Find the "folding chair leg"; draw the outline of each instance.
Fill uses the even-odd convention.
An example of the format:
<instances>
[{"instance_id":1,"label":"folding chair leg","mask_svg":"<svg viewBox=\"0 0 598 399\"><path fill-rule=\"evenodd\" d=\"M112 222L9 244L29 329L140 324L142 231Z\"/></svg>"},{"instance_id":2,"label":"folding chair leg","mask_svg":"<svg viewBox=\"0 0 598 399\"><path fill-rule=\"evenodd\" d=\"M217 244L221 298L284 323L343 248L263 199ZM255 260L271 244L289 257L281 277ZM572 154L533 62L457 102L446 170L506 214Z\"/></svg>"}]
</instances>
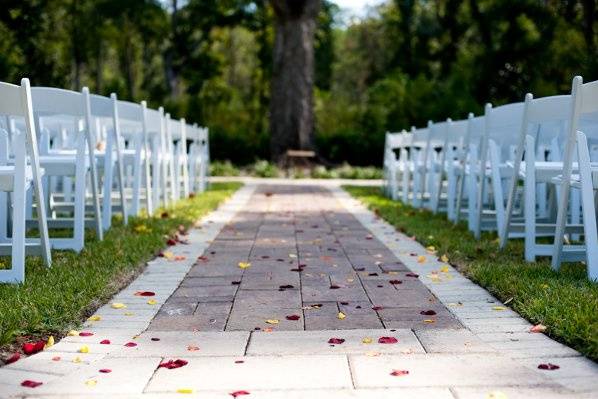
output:
<instances>
[{"instance_id":1,"label":"folding chair leg","mask_svg":"<svg viewBox=\"0 0 598 399\"><path fill-rule=\"evenodd\" d=\"M15 155L15 170L13 191L12 200L13 213L12 220L12 251L11 256L13 280L17 282L23 282L25 278L25 232L26 214L25 210L26 202L26 182L25 171L26 167L25 154L25 149L23 145L19 145L14 149ZM22 141L23 137L20 137L16 140Z\"/></svg>"},{"instance_id":2,"label":"folding chair leg","mask_svg":"<svg viewBox=\"0 0 598 399\"><path fill-rule=\"evenodd\" d=\"M526 164L524 187L524 206L525 240L525 260L528 262L536 262L535 254L536 238L536 190L535 161L535 144L533 136L526 136Z\"/></svg>"},{"instance_id":3,"label":"folding chair leg","mask_svg":"<svg viewBox=\"0 0 598 399\"><path fill-rule=\"evenodd\" d=\"M104 181L103 188L102 211L103 222L102 223L104 229L107 230L111 227L112 211L112 196L113 176L114 170L113 172L112 135L107 136L104 160Z\"/></svg>"},{"instance_id":4,"label":"folding chair leg","mask_svg":"<svg viewBox=\"0 0 598 399\"><path fill-rule=\"evenodd\" d=\"M588 276L590 280L598 280L598 234L597 230L594 191L592 180L592 175L587 140L583 133L578 132L578 149L581 189L581 199L583 215L585 243Z\"/></svg>"}]
</instances>

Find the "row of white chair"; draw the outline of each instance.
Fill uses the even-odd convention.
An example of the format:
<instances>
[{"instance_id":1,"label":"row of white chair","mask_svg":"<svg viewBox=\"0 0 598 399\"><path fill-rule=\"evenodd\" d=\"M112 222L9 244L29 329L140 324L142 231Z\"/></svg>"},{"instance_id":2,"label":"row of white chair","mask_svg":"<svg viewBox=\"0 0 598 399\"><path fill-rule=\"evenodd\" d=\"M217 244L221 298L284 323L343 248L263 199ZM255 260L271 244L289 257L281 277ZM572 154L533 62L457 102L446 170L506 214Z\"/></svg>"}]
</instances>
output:
<instances>
[{"instance_id":1,"label":"row of white chair","mask_svg":"<svg viewBox=\"0 0 598 399\"><path fill-rule=\"evenodd\" d=\"M430 123L424 129L412 127L410 132L387 133L384 156L384 188L388 196L416 207L425 207L434 212L445 211L452 222L457 223L465 216L470 230L478 240L483 230L497 232L503 249L510 238L523 238L525 242L525 259L531 263L539 256L551 256L553 269L558 269L562 262L585 261L589 279L598 280L598 238L596 224L598 177L598 81L583 84L582 77L574 77L571 94L537 98L528 93L522 102L493 107L490 103L485 106L484 115L476 116L469 114L466 120Z\"/></svg>"},{"instance_id":2,"label":"row of white chair","mask_svg":"<svg viewBox=\"0 0 598 399\"><path fill-rule=\"evenodd\" d=\"M144 212L151 216L157 207L170 205L194 192L201 192L206 188L209 160L209 147L207 129L187 124L184 119L174 120L161 108L155 110L147 107L146 102L136 103L118 100L114 93L109 97L91 94L86 87L80 92L48 87L30 87L28 79L22 79L21 86L0 82L0 255L11 255L12 269L0 270L0 282L22 282L25 276L24 263L26 253L41 253L46 265L51 266L50 248L81 251L85 244L85 228L93 228L98 239L102 240L105 231L110 227L114 214L120 214L126 225L130 216L137 216ZM41 238L26 238L27 229L36 227ZM48 229L62 229L61 238L49 237Z\"/></svg>"}]
</instances>

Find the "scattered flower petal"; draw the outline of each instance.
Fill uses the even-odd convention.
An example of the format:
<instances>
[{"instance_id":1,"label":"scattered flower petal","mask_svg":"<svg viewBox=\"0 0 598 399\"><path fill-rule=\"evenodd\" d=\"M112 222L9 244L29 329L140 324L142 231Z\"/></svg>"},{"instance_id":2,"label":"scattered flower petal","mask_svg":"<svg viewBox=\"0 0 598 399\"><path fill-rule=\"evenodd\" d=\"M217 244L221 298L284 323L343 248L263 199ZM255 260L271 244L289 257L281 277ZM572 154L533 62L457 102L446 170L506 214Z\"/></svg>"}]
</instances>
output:
<instances>
[{"instance_id":1,"label":"scattered flower petal","mask_svg":"<svg viewBox=\"0 0 598 399\"><path fill-rule=\"evenodd\" d=\"M419 274L413 273L409 272L411 273L406 273L406 276L409 277L418 278L419 276Z\"/></svg>"},{"instance_id":2,"label":"scattered flower petal","mask_svg":"<svg viewBox=\"0 0 598 399\"><path fill-rule=\"evenodd\" d=\"M547 329L548 328L544 325L542 324L538 324L531 327L530 330L531 333L544 333Z\"/></svg>"},{"instance_id":3,"label":"scattered flower petal","mask_svg":"<svg viewBox=\"0 0 598 399\"><path fill-rule=\"evenodd\" d=\"M82 359L78 356L74 357L76 358L73 358L72 362L75 363L81 363Z\"/></svg>"},{"instance_id":4,"label":"scattered flower petal","mask_svg":"<svg viewBox=\"0 0 598 399\"><path fill-rule=\"evenodd\" d=\"M100 369L99 372L102 373L110 373L113 371L110 369Z\"/></svg>"},{"instance_id":5,"label":"scattered flower petal","mask_svg":"<svg viewBox=\"0 0 598 399\"><path fill-rule=\"evenodd\" d=\"M339 338L331 338L328 340L328 344L341 344L345 342L345 339Z\"/></svg>"},{"instance_id":6,"label":"scattered flower petal","mask_svg":"<svg viewBox=\"0 0 598 399\"><path fill-rule=\"evenodd\" d=\"M286 320L293 321L299 320L300 318L300 316L298 315L287 315L286 318Z\"/></svg>"},{"instance_id":7,"label":"scattered flower petal","mask_svg":"<svg viewBox=\"0 0 598 399\"><path fill-rule=\"evenodd\" d=\"M50 359L53 361L60 361L61 359L61 357L59 356L55 356Z\"/></svg>"},{"instance_id":8,"label":"scattered flower petal","mask_svg":"<svg viewBox=\"0 0 598 399\"><path fill-rule=\"evenodd\" d=\"M152 305L158 304L157 303L157 301L153 299L151 299L147 301L147 304Z\"/></svg>"},{"instance_id":9,"label":"scattered flower petal","mask_svg":"<svg viewBox=\"0 0 598 399\"><path fill-rule=\"evenodd\" d=\"M111 306L113 309L119 309L126 308L126 305L122 303L112 303Z\"/></svg>"},{"instance_id":10,"label":"scattered flower petal","mask_svg":"<svg viewBox=\"0 0 598 399\"><path fill-rule=\"evenodd\" d=\"M193 393L193 389L187 388L180 388L175 392L183 394L191 394Z\"/></svg>"},{"instance_id":11,"label":"scattered flower petal","mask_svg":"<svg viewBox=\"0 0 598 399\"><path fill-rule=\"evenodd\" d=\"M346 315L342 312L338 312L337 318L340 320L344 320L346 317Z\"/></svg>"},{"instance_id":12,"label":"scattered flower petal","mask_svg":"<svg viewBox=\"0 0 598 399\"><path fill-rule=\"evenodd\" d=\"M420 312L421 315L428 315L428 316L432 315L436 315L437 313L433 310L425 310Z\"/></svg>"},{"instance_id":13,"label":"scattered flower petal","mask_svg":"<svg viewBox=\"0 0 598 399\"><path fill-rule=\"evenodd\" d=\"M78 350L79 353L89 353L89 347L86 345L82 345Z\"/></svg>"},{"instance_id":14,"label":"scattered flower petal","mask_svg":"<svg viewBox=\"0 0 598 399\"><path fill-rule=\"evenodd\" d=\"M87 337L95 335L91 332L80 332L78 335L82 337Z\"/></svg>"},{"instance_id":15,"label":"scattered flower petal","mask_svg":"<svg viewBox=\"0 0 598 399\"><path fill-rule=\"evenodd\" d=\"M111 341L107 339L103 339L105 340L100 341L100 344L107 345L111 344Z\"/></svg>"},{"instance_id":16,"label":"scattered flower petal","mask_svg":"<svg viewBox=\"0 0 598 399\"><path fill-rule=\"evenodd\" d=\"M394 344L398 342L398 340L394 337L381 337L378 339L378 343L383 344Z\"/></svg>"},{"instance_id":17,"label":"scattered flower petal","mask_svg":"<svg viewBox=\"0 0 598 399\"><path fill-rule=\"evenodd\" d=\"M21 356L20 353L15 353L3 362L6 364L10 364L14 363L19 360Z\"/></svg>"},{"instance_id":18,"label":"scattered flower petal","mask_svg":"<svg viewBox=\"0 0 598 399\"><path fill-rule=\"evenodd\" d=\"M160 341L160 338L154 337L153 338L152 336L151 341Z\"/></svg>"},{"instance_id":19,"label":"scattered flower petal","mask_svg":"<svg viewBox=\"0 0 598 399\"><path fill-rule=\"evenodd\" d=\"M384 309L382 306L374 306L371 308L375 311L378 311Z\"/></svg>"},{"instance_id":20,"label":"scattered flower petal","mask_svg":"<svg viewBox=\"0 0 598 399\"><path fill-rule=\"evenodd\" d=\"M21 386L31 388L35 388L43 384L44 383L36 381L30 380L25 380L21 382Z\"/></svg>"},{"instance_id":21,"label":"scattered flower petal","mask_svg":"<svg viewBox=\"0 0 598 399\"><path fill-rule=\"evenodd\" d=\"M39 352L43 350L46 343L45 341L38 341L34 343L23 343L22 348L23 352L27 355L31 355Z\"/></svg>"},{"instance_id":22,"label":"scattered flower petal","mask_svg":"<svg viewBox=\"0 0 598 399\"><path fill-rule=\"evenodd\" d=\"M550 363L545 363L547 364L540 364L538 365L538 369L545 370L556 370L560 368L558 365Z\"/></svg>"},{"instance_id":23,"label":"scattered flower petal","mask_svg":"<svg viewBox=\"0 0 598 399\"><path fill-rule=\"evenodd\" d=\"M420 263L424 263L426 261L426 257L422 255L421 255L417 257L417 262Z\"/></svg>"},{"instance_id":24,"label":"scattered flower petal","mask_svg":"<svg viewBox=\"0 0 598 399\"><path fill-rule=\"evenodd\" d=\"M400 280L390 280L389 283L393 285L403 284L402 283L402 281Z\"/></svg>"},{"instance_id":25,"label":"scattered flower petal","mask_svg":"<svg viewBox=\"0 0 598 399\"><path fill-rule=\"evenodd\" d=\"M46 342L45 346L44 344L44 349L46 349L52 347L55 343L54 337L52 336L50 336Z\"/></svg>"},{"instance_id":26,"label":"scattered flower petal","mask_svg":"<svg viewBox=\"0 0 598 399\"><path fill-rule=\"evenodd\" d=\"M137 345L136 343L132 342L127 342L127 343L123 345L126 347L136 347Z\"/></svg>"},{"instance_id":27,"label":"scattered flower petal","mask_svg":"<svg viewBox=\"0 0 598 399\"><path fill-rule=\"evenodd\" d=\"M197 346L189 345L187 347L187 351L196 352L194 351L198 351L201 349Z\"/></svg>"},{"instance_id":28,"label":"scattered flower petal","mask_svg":"<svg viewBox=\"0 0 598 399\"><path fill-rule=\"evenodd\" d=\"M239 268L242 269L246 269L250 267L251 265L251 263L247 262L239 262L238 265Z\"/></svg>"},{"instance_id":29,"label":"scattered flower petal","mask_svg":"<svg viewBox=\"0 0 598 399\"><path fill-rule=\"evenodd\" d=\"M173 369L180 368L187 365L188 361L182 359L178 359L176 360L169 360L166 362L160 363L158 367L159 368Z\"/></svg>"},{"instance_id":30,"label":"scattered flower petal","mask_svg":"<svg viewBox=\"0 0 598 399\"><path fill-rule=\"evenodd\" d=\"M507 395L502 392L498 391L493 391L487 394L485 399L508 399Z\"/></svg>"},{"instance_id":31,"label":"scattered flower petal","mask_svg":"<svg viewBox=\"0 0 598 399\"><path fill-rule=\"evenodd\" d=\"M230 395L234 398L238 397L239 396L249 395L250 394L249 392L244 390L240 390L240 391L231 392Z\"/></svg>"},{"instance_id":32,"label":"scattered flower petal","mask_svg":"<svg viewBox=\"0 0 598 399\"><path fill-rule=\"evenodd\" d=\"M496 311L503 311L507 309L506 307L502 306L494 306L492 309Z\"/></svg>"},{"instance_id":33,"label":"scattered flower petal","mask_svg":"<svg viewBox=\"0 0 598 399\"><path fill-rule=\"evenodd\" d=\"M448 263L449 261L448 255L444 254L440 257L440 261L444 263Z\"/></svg>"},{"instance_id":34,"label":"scattered flower petal","mask_svg":"<svg viewBox=\"0 0 598 399\"><path fill-rule=\"evenodd\" d=\"M88 318L89 321L99 321L101 320L101 316L97 315L93 315Z\"/></svg>"},{"instance_id":35,"label":"scattered flower petal","mask_svg":"<svg viewBox=\"0 0 598 399\"><path fill-rule=\"evenodd\" d=\"M405 376L409 374L409 371L407 370L394 370L389 374L392 376L398 377L401 376Z\"/></svg>"},{"instance_id":36,"label":"scattered flower petal","mask_svg":"<svg viewBox=\"0 0 598 399\"><path fill-rule=\"evenodd\" d=\"M97 385L97 380L91 379L86 381L85 380L85 385L89 386L93 386Z\"/></svg>"},{"instance_id":37,"label":"scattered flower petal","mask_svg":"<svg viewBox=\"0 0 598 399\"><path fill-rule=\"evenodd\" d=\"M276 325L274 324L279 324L279 320L277 319L269 319L265 321L267 324L271 324Z\"/></svg>"},{"instance_id":38,"label":"scattered flower petal","mask_svg":"<svg viewBox=\"0 0 598 399\"><path fill-rule=\"evenodd\" d=\"M78 336L80 333L78 331L74 330L70 330L67 334L67 336Z\"/></svg>"},{"instance_id":39,"label":"scattered flower petal","mask_svg":"<svg viewBox=\"0 0 598 399\"><path fill-rule=\"evenodd\" d=\"M436 320L431 319L426 319L422 321L425 323L431 324L436 322L434 321Z\"/></svg>"},{"instance_id":40,"label":"scattered flower petal","mask_svg":"<svg viewBox=\"0 0 598 399\"><path fill-rule=\"evenodd\" d=\"M372 338L368 337L366 337L362 339L362 343L367 344L369 344L373 342Z\"/></svg>"}]
</instances>

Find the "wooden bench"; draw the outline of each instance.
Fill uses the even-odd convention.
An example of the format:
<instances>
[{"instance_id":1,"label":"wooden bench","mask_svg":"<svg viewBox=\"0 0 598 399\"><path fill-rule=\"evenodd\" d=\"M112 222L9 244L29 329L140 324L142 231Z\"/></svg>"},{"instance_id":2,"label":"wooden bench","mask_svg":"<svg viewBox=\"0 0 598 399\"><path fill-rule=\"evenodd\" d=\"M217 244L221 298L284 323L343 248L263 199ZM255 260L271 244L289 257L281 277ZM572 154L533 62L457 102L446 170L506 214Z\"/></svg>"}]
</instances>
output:
<instances>
[{"instance_id":1,"label":"wooden bench","mask_svg":"<svg viewBox=\"0 0 598 399\"><path fill-rule=\"evenodd\" d=\"M296 168L300 162L303 166L309 168L310 172L313 167L313 163L312 161L316 156L316 152L309 150L287 150L285 157L284 164L286 171L287 176L291 176L290 175L291 168Z\"/></svg>"}]
</instances>

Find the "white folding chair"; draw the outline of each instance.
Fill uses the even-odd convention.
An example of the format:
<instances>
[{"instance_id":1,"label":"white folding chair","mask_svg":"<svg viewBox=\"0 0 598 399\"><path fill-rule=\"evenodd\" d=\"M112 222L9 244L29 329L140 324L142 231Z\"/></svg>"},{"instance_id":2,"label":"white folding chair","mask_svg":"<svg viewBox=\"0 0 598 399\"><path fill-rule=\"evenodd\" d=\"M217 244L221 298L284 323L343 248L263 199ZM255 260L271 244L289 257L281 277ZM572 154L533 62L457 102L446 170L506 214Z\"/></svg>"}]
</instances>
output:
<instances>
[{"instance_id":1,"label":"white folding chair","mask_svg":"<svg viewBox=\"0 0 598 399\"><path fill-rule=\"evenodd\" d=\"M10 240L0 242L0 254L5 255L11 254L11 269L0 270L0 282L23 282L25 278L25 254L34 250L40 252L47 267L51 266L50 246L46 218L46 207L42 190L42 171L40 167L36 131L33 117L31 95L29 82L26 78L21 80L21 86L0 82L0 114L7 123L6 129L0 130L0 195L0 222L5 230L9 214L12 227L12 235ZM37 226L40 236L38 240L26 239L26 192L31 189L34 191L35 197L37 220ZM23 130L15 129L13 123L15 119L23 119ZM11 159L9 148L11 148L15 158ZM8 130L11 130L12 136L9 144L9 137ZM12 213L9 212L9 202L12 207ZM10 194L10 202L7 194Z\"/></svg>"},{"instance_id":2,"label":"white folding chair","mask_svg":"<svg viewBox=\"0 0 598 399\"><path fill-rule=\"evenodd\" d=\"M573 80L571 97L572 96L571 118L568 126L565 151L563 158L563 171L559 181L561 194L559 200L554 244L552 256L552 267L558 269L562 262L585 260L589 278L593 280L598 279L598 240L596 230L595 193L598 180L598 163L591 163L587 139L587 133L593 133L593 138L598 138L598 133L596 127L598 123L598 80L584 84L581 76L576 76ZM569 190L570 186L579 187L582 191L582 203L584 238L584 245L576 246L564 245L564 239L569 209ZM579 173L574 175L574 158L576 145L578 149L579 163Z\"/></svg>"},{"instance_id":3,"label":"white folding chair","mask_svg":"<svg viewBox=\"0 0 598 399\"><path fill-rule=\"evenodd\" d=\"M52 148L46 153L40 155L40 165L44 169L46 182L51 176L74 177L74 202L72 203L58 193L48 193L49 202L48 206L52 213L48 215L48 228L72 229L72 236L65 238L51 238L52 247L59 249L83 250L86 224L95 227L98 239L102 239L103 235L95 159L95 139L90 129L91 124L90 98L88 89L84 87L81 93L67 90L45 87L31 87L33 110L36 124L40 129L49 128L51 119L70 120L70 125L66 127L74 138L76 148ZM93 218L86 220L86 176L89 171L90 179Z\"/></svg>"},{"instance_id":4,"label":"white folding chair","mask_svg":"<svg viewBox=\"0 0 598 399\"><path fill-rule=\"evenodd\" d=\"M189 195L189 174L188 165L187 142L187 128L184 118L179 121L175 120L170 120L171 133L171 137L173 144L173 161L172 161L174 169L174 190L176 199L187 198Z\"/></svg>"},{"instance_id":5,"label":"white folding chair","mask_svg":"<svg viewBox=\"0 0 598 399\"><path fill-rule=\"evenodd\" d=\"M188 127L189 134L188 139L192 140L189 149L189 185L191 192L203 192L206 187L206 166L208 158L206 154L207 138L207 129L198 127L196 123Z\"/></svg>"},{"instance_id":6,"label":"white folding chair","mask_svg":"<svg viewBox=\"0 0 598 399\"><path fill-rule=\"evenodd\" d=\"M402 164L398 159L395 151L400 151L405 133L404 131L400 133L395 133L387 132L385 136L384 167L384 175L385 185L384 189L387 196L394 200L397 200L399 195L399 187L398 182L401 176L401 168Z\"/></svg>"}]
</instances>

